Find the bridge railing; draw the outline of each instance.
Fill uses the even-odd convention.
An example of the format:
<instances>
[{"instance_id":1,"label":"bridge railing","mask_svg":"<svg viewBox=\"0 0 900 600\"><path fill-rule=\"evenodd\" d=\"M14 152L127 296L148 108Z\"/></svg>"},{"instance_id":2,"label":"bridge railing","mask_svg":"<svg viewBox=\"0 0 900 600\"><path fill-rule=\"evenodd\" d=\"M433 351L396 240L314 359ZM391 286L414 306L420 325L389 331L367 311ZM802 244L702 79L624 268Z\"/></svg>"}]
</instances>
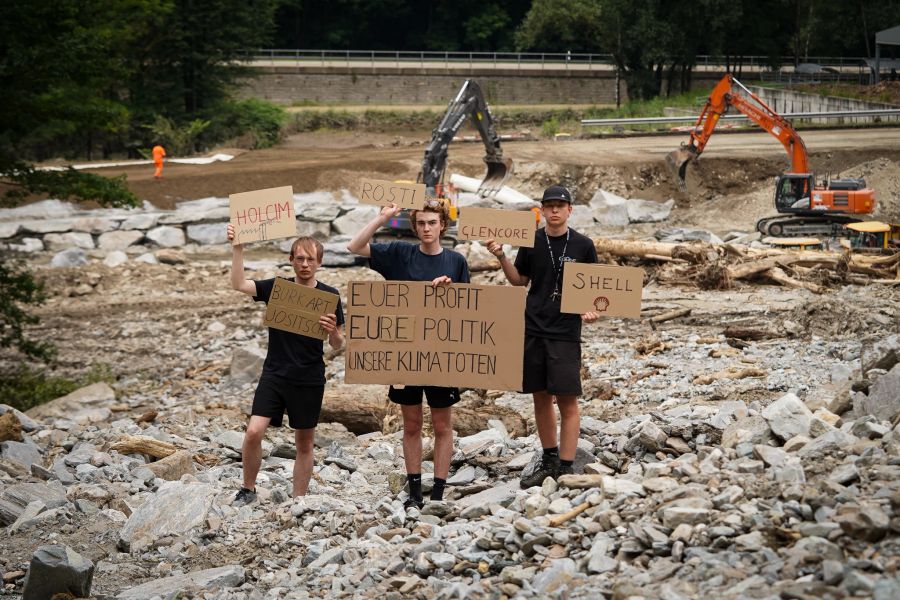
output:
<instances>
[{"instance_id":1,"label":"bridge railing","mask_svg":"<svg viewBox=\"0 0 900 600\"><path fill-rule=\"evenodd\" d=\"M478 52L371 50L297 49L257 49L244 51L245 59L253 62L287 66L317 64L324 66L339 64L376 65L401 64L455 67L469 65L488 66L496 68L525 67L531 68L549 66L554 68L593 69L609 70L615 68L613 55L596 53ZM742 56L740 60L740 69L747 71L766 71L793 70L794 57L781 57L779 69L772 69L772 58L764 56ZM859 69L863 58L857 57L808 56L803 58L802 63L810 63L839 70ZM711 55L697 55L694 70L720 70L729 67L734 70L737 64L734 57Z\"/></svg>"}]
</instances>

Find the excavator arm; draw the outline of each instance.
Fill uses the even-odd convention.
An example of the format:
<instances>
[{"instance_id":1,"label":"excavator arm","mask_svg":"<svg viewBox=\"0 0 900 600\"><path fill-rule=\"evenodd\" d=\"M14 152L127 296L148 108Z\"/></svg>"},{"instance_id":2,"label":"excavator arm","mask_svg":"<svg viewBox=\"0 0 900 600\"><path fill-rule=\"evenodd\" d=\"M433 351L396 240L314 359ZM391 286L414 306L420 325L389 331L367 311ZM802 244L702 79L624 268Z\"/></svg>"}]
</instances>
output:
<instances>
[{"instance_id":1,"label":"excavator arm","mask_svg":"<svg viewBox=\"0 0 900 600\"><path fill-rule=\"evenodd\" d=\"M708 99L687 144L667 156L667 163L672 171L677 174L680 184L684 185L687 165L700 155L714 132L719 120L727 111L729 107L733 107L779 140L786 150L791 160L791 168L789 173L807 173L809 169L807 150L803 141L790 123L729 74L723 77L713 90ZM739 86L746 96L737 93L734 86Z\"/></svg>"},{"instance_id":2,"label":"excavator arm","mask_svg":"<svg viewBox=\"0 0 900 600\"><path fill-rule=\"evenodd\" d=\"M431 189L441 182L446 165L449 145L469 116L478 130L486 149L484 160L487 166L487 172L479 187L478 193L483 196L492 195L499 191L512 172L512 159L503 158L499 136L495 131L493 118L479 86L473 80L466 80L455 97L450 103L440 123L433 131L431 140L425 151L419 180Z\"/></svg>"}]
</instances>

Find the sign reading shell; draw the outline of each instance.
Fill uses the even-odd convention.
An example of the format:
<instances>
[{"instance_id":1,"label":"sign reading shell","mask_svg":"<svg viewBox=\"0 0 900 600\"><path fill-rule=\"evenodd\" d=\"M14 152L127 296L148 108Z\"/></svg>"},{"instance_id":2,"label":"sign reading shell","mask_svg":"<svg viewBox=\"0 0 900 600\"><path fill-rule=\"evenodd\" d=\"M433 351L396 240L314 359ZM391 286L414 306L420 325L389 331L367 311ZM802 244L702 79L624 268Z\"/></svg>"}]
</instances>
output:
<instances>
[{"instance_id":1,"label":"sign reading shell","mask_svg":"<svg viewBox=\"0 0 900 600\"><path fill-rule=\"evenodd\" d=\"M533 247L536 222L534 214L530 211L518 211L469 207L465 207L460 210L458 229L458 240L483 240L493 239L498 243L521 247Z\"/></svg>"},{"instance_id":2,"label":"sign reading shell","mask_svg":"<svg viewBox=\"0 0 900 600\"><path fill-rule=\"evenodd\" d=\"M393 203L404 209L423 209L425 201L425 185L421 183L402 183L380 180L363 179L361 185L360 202L373 205L386 206Z\"/></svg>"},{"instance_id":3,"label":"sign reading shell","mask_svg":"<svg viewBox=\"0 0 900 600\"><path fill-rule=\"evenodd\" d=\"M282 278L276 278L274 285L265 313L263 322L265 326L323 340L329 335L319 324L319 316L334 313L340 297L332 293L301 285Z\"/></svg>"},{"instance_id":4,"label":"sign reading shell","mask_svg":"<svg viewBox=\"0 0 900 600\"><path fill-rule=\"evenodd\" d=\"M582 314L588 312L596 312L605 317L639 317L641 308L641 297L644 272L641 268L567 262L563 271L561 312L566 313Z\"/></svg>"},{"instance_id":5,"label":"sign reading shell","mask_svg":"<svg viewBox=\"0 0 900 600\"><path fill-rule=\"evenodd\" d=\"M261 241L297 236L297 226L292 187L286 186L230 195L230 222L234 226L235 234L233 241L234 245L255 241Z\"/></svg>"},{"instance_id":6,"label":"sign reading shell","mask_svg":"<svg viewBox=\"0 0 900 600\"><path fill-rule=\"evenodd\" d=\"M523 369L525 290L521 287L459 284L433 286L428 282L384 281L355 281L348 283L345 368L345 382L352 383L422 385L453 387L460 386L496 390L521 390Z\"/></svg>"}]
</instances>

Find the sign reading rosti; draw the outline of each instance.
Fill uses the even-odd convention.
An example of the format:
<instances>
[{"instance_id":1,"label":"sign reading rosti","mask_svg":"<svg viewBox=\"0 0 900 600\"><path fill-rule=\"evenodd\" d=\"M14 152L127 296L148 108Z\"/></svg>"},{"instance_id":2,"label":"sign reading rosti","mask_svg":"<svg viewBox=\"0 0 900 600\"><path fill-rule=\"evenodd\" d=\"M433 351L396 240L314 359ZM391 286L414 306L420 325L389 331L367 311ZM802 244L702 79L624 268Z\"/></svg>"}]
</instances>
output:
<instances>
[{"instance_id":1,"label":"sign reading rosti","mask_svg":"<svg viewBox=\"0 0 900 600\"><path fill-rule=\"evenodd\" d=\"M520 211L467 207L460 210L458 229L458 239L465 240L484 240L493 239L498 243L530 248L534 246L534 234L536 227L536 221L533 213L529 211Z\"/></svg>"},{"instance_id":2,"label":"sign reading rosti","mask_svg":"<svg viewBox=\"0 0 900 600\"><path fill-rule=\"evenodd\" d=\"M346 336L345 381L349 383L424 385L501 390L521 390L523 364L525 292L523 287L456 284L435 287L427 282L386 281L355 281L348 284Z\"/></svg>"},{"instance_id":3,"label":"sign reading rosti","mask_svg":"<svg viewBox=\"0 0 900 600\"><path fill-rule=\"evenodd\" d=\"M421 183L402 183L380 180L363 179L361 185L360 202L373 205L386 206L393 203L404 209L423 209L425 201L425 185Z\"/></svg>"},{"instance_id":4,"label":"sign reading rosti","mask_svg":"<svg viewBox=\"0 0 900 600\"><path fill-rule=\"evenodd\" d=\"M230 222L234 226L235 234L233 241L234 245L255 241L260 241L297 236L297 228L292 186L285 186L230 195Z\"/></svg>"},{"instance_id":5,"label":"sign reading rosti","mask_svg":"<svg viewBox=\"0 0 900 600\"><path fill-rule=\"evenodd\" d=\"M640 268L568 262L564 265L562 287L561 312L566 313L582 314L588 312L596 312L605 317L640 317L641 299L644 271Z\"/></svg>"},{"instance_id":6,"label":"sign reading rosti","mask_svg":"<svg viewBox=\"0 0 900 600\"><path fill-rule=\"evenodd\" d=\"M305 286L277 277L265 312L263 324L269 327L323 340L329 335L319 324L319 316L335 312L340 297L332 293Z\"/></svg>"}]
</instances>

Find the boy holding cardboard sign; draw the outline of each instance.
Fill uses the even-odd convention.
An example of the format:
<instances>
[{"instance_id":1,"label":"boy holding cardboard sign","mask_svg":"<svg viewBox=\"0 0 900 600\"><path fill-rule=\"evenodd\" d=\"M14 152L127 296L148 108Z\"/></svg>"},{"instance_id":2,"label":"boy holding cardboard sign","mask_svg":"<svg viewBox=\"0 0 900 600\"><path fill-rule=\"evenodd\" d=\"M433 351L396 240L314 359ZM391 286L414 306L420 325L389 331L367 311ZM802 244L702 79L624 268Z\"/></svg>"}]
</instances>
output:
<instances>
[{"instance_id":1,"label":"boy holding cardboard sign","mask_svg":"<svg viewBox=\"0 0 900 600\"><path fill-rule=\"evenodd\" d=\"M572 473L580 426L580 418L577 400L581 392L581 322L591 323L600 317L596 312L587 312L581 315L560 312L563 266L568 262L597 263L597 254L592 240L568 227L567 222L572 212L571 194L564 186L554 185L544 191L541 208L547 227L536 230L534 248L520 247L514 264L507 258L501 245L493 239L487 241L487 249L499 259L506 277L512 285L530 286L526 300L523 392L532 393L537 430L543 449L541 464L533 473L521 478L521 487L526 488L541 484L545 478ZM560 431L557 439L556 412L553 407L554 395L560 414Z\"/></svg>"},{"instance_id":2,"label":"boy holding cardboard sign","mask_svg":"<svg viewBox=\"0 0 900 600\"><path fill-rule=\"evenodd\" d=\"M375 232L402 210L396 203L385 206L375 218L354 236L346 248L351 252L370 259L370 266L387 280L410 281L429 281L435 286L470 282L468 266L464 257L457 252L443 248L439 243L450 222L448 209L440 200L426 200L423 210L413 210L410 216L411 224L421 243L417 244L404 242L370 243ZM429 403L435 437L434 452L434 484L431 494L431 500L442 500L452 454L452 406L460 400L458 388L430 386L390 386L389 400L400 405L404 428L403 447L410 493L405 506L420 508L424 505L421 472L422 452L423 394Z\"/></svg>"},{"instance_id":3,"label":"boy holding cardboard sign","mask_svg":"<svg viewBox=\"0 0 900 600\"><path fill-rule=\"evenodd\" d=\"M268 425L281 426L284 412L288 413L290 426L295 432L296 455L293 472L293 496L305 496L313 468L313 444L315 431L322 405L325 383L325 366L323 358L323 340L270 327L268 349L261 376L255 394L251 415L242 446L243 487L238 491L234 501L235 505L249 504L256 499L255 482L262 460L262 439ZM317 280L316 271L322 265L323 247L321 243L310 237L299 237L292 245L289 258L295 274L294 280L297 284L338 296L333 312L318 317L318 325L327 335L331 347L337 349L343 345L342 327L344 318L338 290ZM243 244L234 244L230 283L233 288L262 302L269 303L276 279L252 280L244 279ZM235 235L234 225L228 224L227 237L231 242Z\"/></svg>"}]
</instances>

